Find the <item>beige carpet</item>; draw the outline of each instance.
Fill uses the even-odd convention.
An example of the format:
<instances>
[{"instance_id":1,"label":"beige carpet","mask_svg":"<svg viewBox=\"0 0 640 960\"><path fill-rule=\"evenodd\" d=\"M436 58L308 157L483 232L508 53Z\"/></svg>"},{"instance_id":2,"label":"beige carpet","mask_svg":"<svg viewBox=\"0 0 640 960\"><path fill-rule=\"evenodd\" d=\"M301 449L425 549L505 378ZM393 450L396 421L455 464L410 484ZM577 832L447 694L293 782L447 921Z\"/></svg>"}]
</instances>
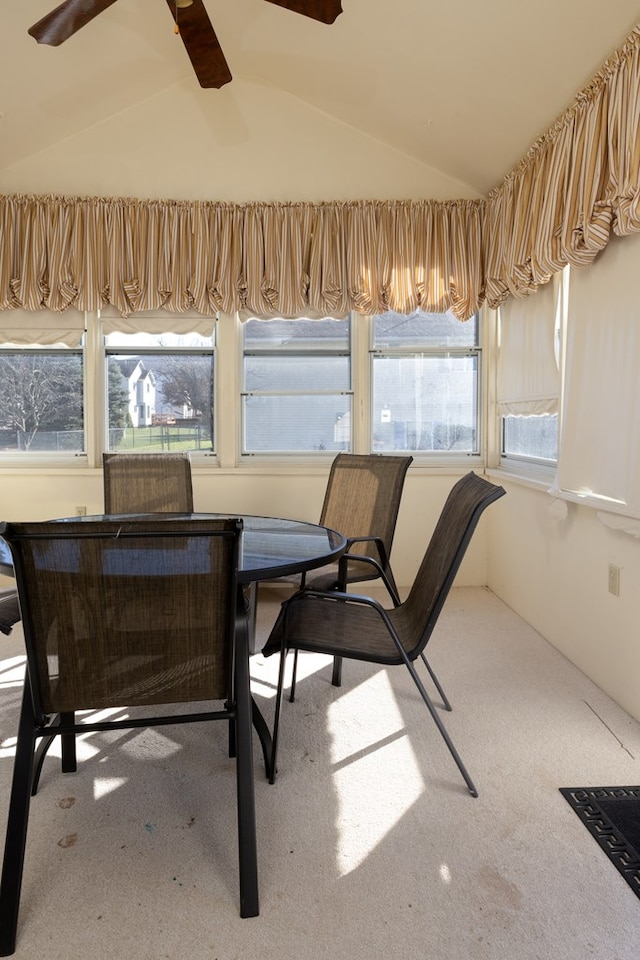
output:
<instances>
[{"instance_id":1,"label":"beige carpet","mask_svg":"<svg viewBox=\"0 0 640 960\"><path fill-rule=\"evenodd\" d=\"M454 705L444 720L479 789L479 799L472 799L405 671L345 663L343 688L332 688L327 660L309 655L302 657L297 703L284 703L279 775L274 787L265 781L257 743L256 758L261 916L241 921L238 910L234 768L227 756L224 724L88 736L77 775L61 775L56 758L46 760L39 792L32 803L16 956L25 960L162 960L282 960L288 958L431 960L637 960L640 925L640 902L558 792L558 786L640 784L640 727L486 589L460 588L453 591L430 646L431 659ZM18 630L0 645L0 828L3 836L20 686L21 637ZM251 660L255 695L270 722L278 658ZM259 626L263 633L274 619L281 593L262 591Z\"/></svg>"}]
</instances>

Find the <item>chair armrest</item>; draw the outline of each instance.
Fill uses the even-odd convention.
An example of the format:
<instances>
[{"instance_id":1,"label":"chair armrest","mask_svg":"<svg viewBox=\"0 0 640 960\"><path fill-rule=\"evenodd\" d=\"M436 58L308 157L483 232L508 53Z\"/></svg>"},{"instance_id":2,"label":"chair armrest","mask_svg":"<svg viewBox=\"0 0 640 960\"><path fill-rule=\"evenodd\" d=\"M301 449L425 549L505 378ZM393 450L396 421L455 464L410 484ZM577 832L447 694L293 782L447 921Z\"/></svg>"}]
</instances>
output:
<instances>
[{"instance_id":1,"label":"chair armrest","mask_svg":"<svg viewBox=\"0 0 640 960\"><path fill-rule=\"evenodd\" d=\"M348 570L348 565L350 561L355 561L367 564L374 568L384 584L394 605L399 606L401 601L395 588L386 572L378 561L368 555L350 554L344 553L339 561L338 568L338 581L343 592L347 582Z\"/></svg>"},{"instance_id":2,"label":"chair armrest","mask_svg":"<svg viewBox=\"0 0 640 960\"><path fill-rule=\"evenodd\" d=\"M376 536L361 536L359 537L351 537L347 538L347 544L345 554L348 554L353 544L360 543L370 543L375 544L379 554L381 564L386 567L389 561L385 544L382 539Z\"/></svg>"}]
</instances>

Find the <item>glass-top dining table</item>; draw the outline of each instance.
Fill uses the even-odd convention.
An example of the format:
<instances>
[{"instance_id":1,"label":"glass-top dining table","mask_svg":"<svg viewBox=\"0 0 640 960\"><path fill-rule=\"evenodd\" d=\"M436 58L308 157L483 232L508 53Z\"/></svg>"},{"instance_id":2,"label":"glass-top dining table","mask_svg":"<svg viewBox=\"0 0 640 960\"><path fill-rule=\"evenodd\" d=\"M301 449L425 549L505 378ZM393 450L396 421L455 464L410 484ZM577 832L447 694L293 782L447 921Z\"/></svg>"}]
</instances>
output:
<instances>
[{"instance_id":1,"label":"glass-top dining table","mask_svg":"<svg viewBox=\"0 0 640 960\"><path fill-rule=\"evenodd\" d=\"M229 513L194 513L188 514L131 514L60 518L50 522L113 520L129 521L151 516L183 521L187 518L195 520L217 519L223 517L237 517L243 520L238 571L238 582L245 595L248 587L264 580L273 580L319 568L338 560L346 548L346 538L334 530L312 523L289 519ZM256 703L252 698L254 726L261 742L267 777L269 773L271 736L266 723ZM13 565L9 545L0 537L0 575L13 576ZM253 596L246 623L247 629L251 630L251 621L255 622L256 597Z\"/></svg>"},{"instance_id":2,"label":"glass-top dining table","mask_svg":"<svg viewBox=\"0 0 640 960\"><path fill-rule=\"evenodd\" d=\"M98 515L62 518L50 522L112 520L129 521L151 516L184 521L187 517L194 520L204 520L209 518L238 517L243 520L238 573L239 583L246 584L264 580L275 579L321 567L338 559L344 551L346 544L345 538L336 531L312 523L288 519L228 513L193 513L189 514L146 514ZM6 542L0 536L0 573L13 576L13 567L10 550Z\"/></svg>"}]
</instances>

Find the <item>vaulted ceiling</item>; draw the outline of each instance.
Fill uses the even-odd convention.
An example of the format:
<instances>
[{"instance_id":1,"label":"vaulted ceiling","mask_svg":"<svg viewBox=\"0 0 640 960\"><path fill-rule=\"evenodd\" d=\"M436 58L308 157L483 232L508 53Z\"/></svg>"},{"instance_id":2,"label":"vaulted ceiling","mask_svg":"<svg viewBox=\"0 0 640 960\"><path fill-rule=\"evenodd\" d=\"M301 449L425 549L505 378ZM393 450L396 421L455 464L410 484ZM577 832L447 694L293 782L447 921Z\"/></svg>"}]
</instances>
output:
<instances>
[{"instance_id":1,"label":"vaulted ceiling","mask_svg":"<svg viewBox=\"0 0 640 960\"><path fill-rule=\"evenodd\" d=\"M246 80L286 92L316 110L464 184L470 194L483 194L499 183L632 30L639 17L638 0L538 0L527 5L509 0L445 0L342 0L343 12L330 27L260 0L204 0L235 80ZM224 139L234 84L204 91L199 87L164 0L119 0L59 48L37 45L26 30L56 5L55 0L21 0L4 3L0 47L0 191L2 172L58 142L180 84L193 91L193 97L209 97L208 110L220 112L219 136ZM167 117L167 136L176 118Z\"/></svg>"}]
</instances>

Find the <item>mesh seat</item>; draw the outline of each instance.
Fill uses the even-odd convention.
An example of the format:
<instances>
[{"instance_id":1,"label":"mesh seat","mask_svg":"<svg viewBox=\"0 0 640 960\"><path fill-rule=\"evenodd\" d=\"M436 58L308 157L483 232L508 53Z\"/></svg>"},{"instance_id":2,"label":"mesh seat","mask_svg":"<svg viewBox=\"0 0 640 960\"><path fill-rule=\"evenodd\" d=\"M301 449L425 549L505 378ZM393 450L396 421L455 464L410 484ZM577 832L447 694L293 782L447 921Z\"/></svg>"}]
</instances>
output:
<instances>
[{"instance_id":1,"label":"mesh seat","mask_svg":"<svg viewBox=\"0 0 640 960\"><path fill-rule=\"evenodd\" d=\"M279 652L281 656L273 735L271 776L275 778L278 735L284 677L285 655L290 650L315 652L387 665L403 665L407 667L427 707L447 745L472 795L477 797L477 791L453 744L415 667L414 661L420 656L449 710L451 706L424 654L425 649L482 512L505 493L504 489L471 472L455 483L448 496L407 599L388 610L372 598L338 591L301 590L283 603L280 614L263 650L264 656Z\"/></svg>"},{"instance_id":2,"label":"mesh seat","mask_svg":"<svg viewBox=\"0 0 640 960\"><path fill-rule=\"evenodd\" d=\"M104 453L103 458L104 506L106 514L114 514L164 512L193 513L193 498L190 456L186 453L134 454Z\"/></svg>"},{"instance_id":3,"label":"mesh seat","mask_svg":"<svg viewBox=\"0 0 640 960\"><path fill-rule=\"evenodd\" d=\"M17 743L0 894L0 956L11 955L15 942L30 798L36 791L48 746L56 736L61 736L63 772L76 770L75 741L76 733L210 720L226 720L233 734L232 753L236 758L241 917L258 915L257 859L247 636L243 610L237 608L237 570L241 520L215 519L184 522L177 519L148 518L143 520L8 524L0 531L12 548L23 619L27 666ZM155 717L131 715L122 720L76 721L76 712L152 705ZM182 705L208 701L198 713Z\"/></svg>"}]
</instances>

